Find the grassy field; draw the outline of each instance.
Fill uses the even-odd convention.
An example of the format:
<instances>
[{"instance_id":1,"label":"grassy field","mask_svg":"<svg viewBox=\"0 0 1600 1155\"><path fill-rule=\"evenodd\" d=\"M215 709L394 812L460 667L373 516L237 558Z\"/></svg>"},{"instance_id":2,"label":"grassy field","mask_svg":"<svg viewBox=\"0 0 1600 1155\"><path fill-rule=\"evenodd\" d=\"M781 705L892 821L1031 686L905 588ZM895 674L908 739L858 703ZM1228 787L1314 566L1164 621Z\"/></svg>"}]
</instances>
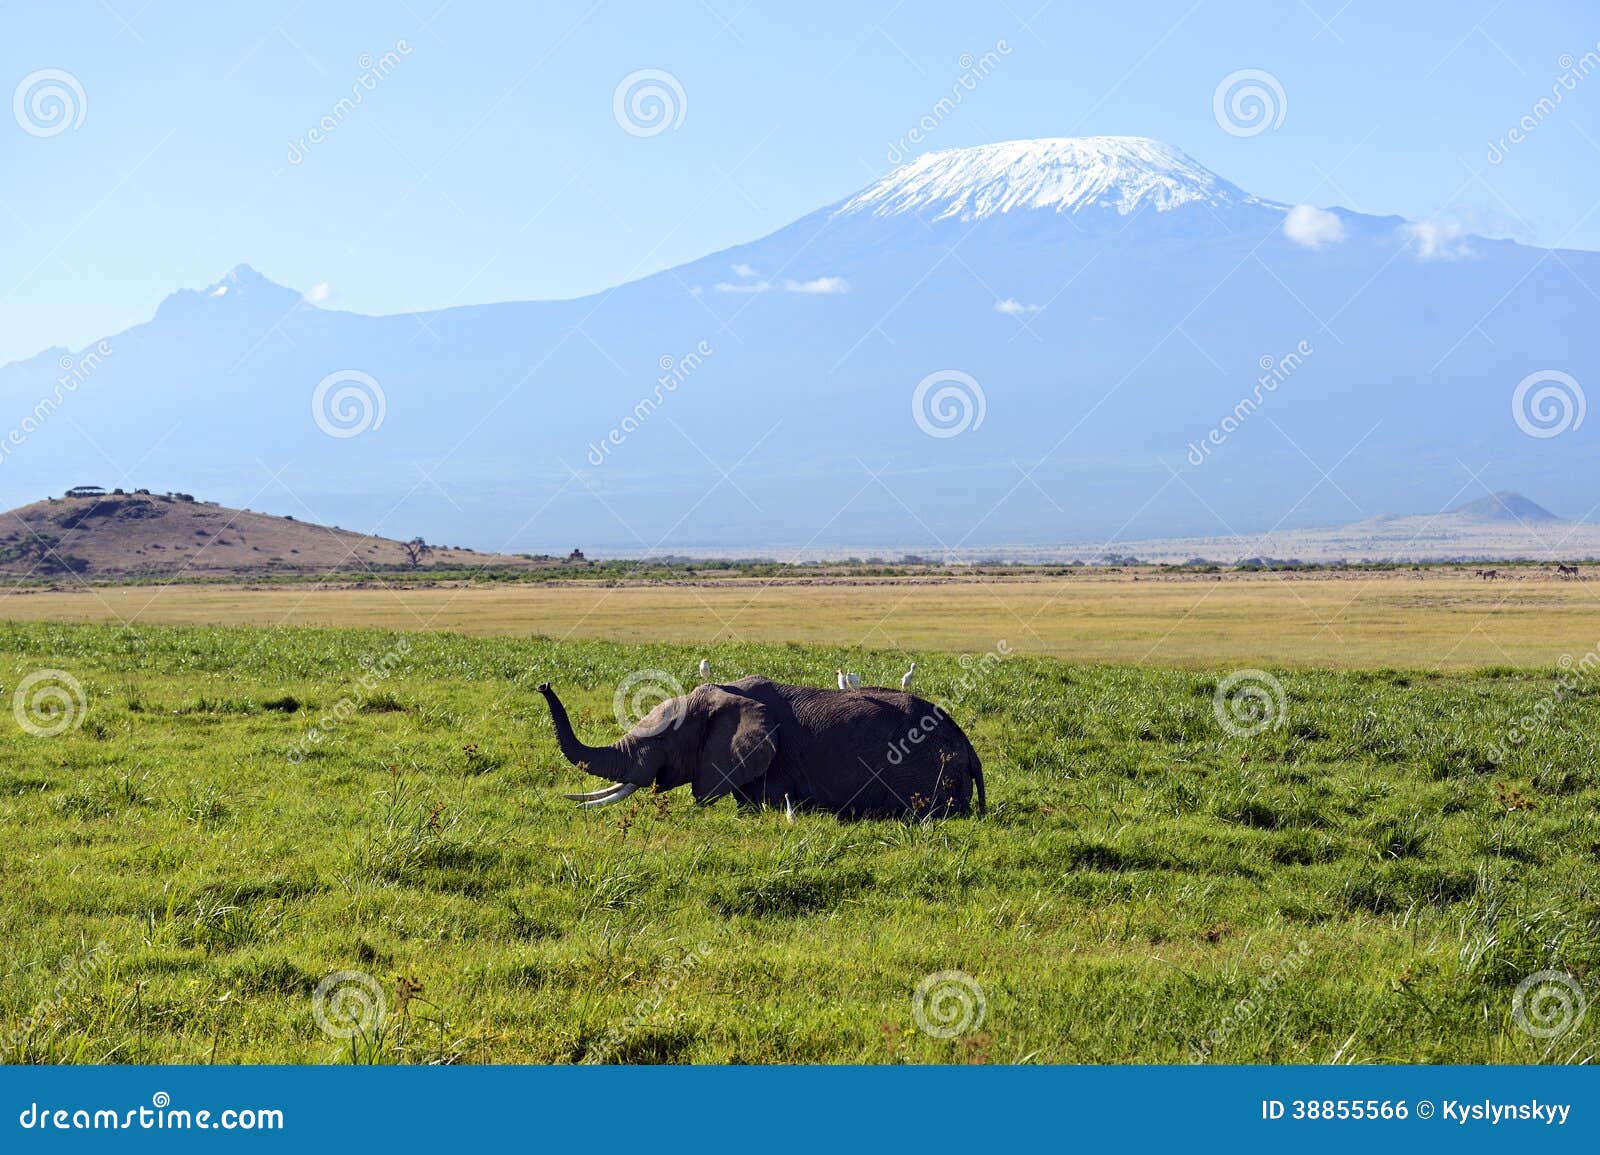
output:
<instances>
[{"instance_id":1,"label":"grassy field","mask_svg":"<svg viewBox=\"0 0 1600 1155\"><path fill-rule=\"evenodd\" d=\"M62 592L11 592L0 598L0 618L182 624L320 625L693 644L736 641L913 650L988 651L1004 638L1015 652L1086 662L1214 668L1229 665L1364 668L1386 666L1467 669L1499 664L1549 669L1563 653L1581 654L1600 642L1600 582L1555 580L1546 574L1520 573L1513 579L1487 583L1455 570L1367 574L1168 576L1118 574L1013 580L872 581L828 584L754 581L655 585L485 585L414 589L334 589L184 585L68 589Z\"/></svg>"},{"instance_id":2,"label":"grassy field","mask_svg":"<svg viewBox=\"0 0 1600 1155\"><path fill-rule=\"evenodd\" d=\"M919 653L919 688L966 726L987 766L989 816L927 825L693 808L682 792L580 814L557 791L591 787L559 758L536 682L552 680L590 741L614 737L612 690L631 670L663 669L686 682L703 652L725 679L751 672L822 684L846 652L825 646L737 643L704 648L366 630L125 627L0 622L0 685L7 700L37 670L66 671L83 689L61 712L0 719L0 942L0 1057L7 1061L580 1062L1592 1061L1600 1050L1600 1012L1548 1038L1517 1026L1515 990L1525 977L1552 968L1594 994L1600 978L1600 696L1590 677L1507 667L1476 672L1274 669L1285 697L1262 732L1241 738L1220 724L1213 695L1232 666L1219 656L1208 670L1072 664L1017 655L976 678L958 656ZM337 972L343 1012L365 998L384 1007L349 1039L319 1029L315 989ZM873 681L899 673L900 654L855 651L850 662Z\"/></svg>"}]
</instances>

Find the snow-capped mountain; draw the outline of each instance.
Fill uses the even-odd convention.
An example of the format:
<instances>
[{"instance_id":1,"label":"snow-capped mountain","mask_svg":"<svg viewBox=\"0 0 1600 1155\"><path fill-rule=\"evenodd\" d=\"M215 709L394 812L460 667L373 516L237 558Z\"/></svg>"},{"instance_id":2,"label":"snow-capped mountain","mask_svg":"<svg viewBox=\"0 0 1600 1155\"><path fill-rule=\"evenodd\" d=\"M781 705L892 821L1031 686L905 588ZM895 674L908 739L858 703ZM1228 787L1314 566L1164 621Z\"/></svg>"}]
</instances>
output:
<instances>
[{"instance_id":1,"label":"snow-capped mountain","mask_svg":"<svg viewBox=\"0 0 1600 1155\"><path fill-rule=\"evenodd\" d=\"M966 222L1017 211L1034 210L1075 213L1091 209L1108 209L1123 217L1146 207L1163 212L1193 203L1224 209L1258 205L1284 210L1288 208L1252 197L1171 146L1143 137L1097 137L1026 140L923 154L844 202L837 215L865 213L882 218L910 213L928 220L955 218Z\"/></svg>"},{"instance_id":2,"label":"snow-capped mountain","mask_svg":"<svg viewBox=\"0 0 1600 1155\"><path fill-rule=\"evenodd\" d=\"M360 530L505 551L752 549L807 545L914 550L1201 535L1334 524L1461 503L1476 485L1536 492L1569 517L1589 509L1594 428L1581 422L1581 385L1600 361L1600 330L1591 323L1600 254L1548 251L1330 207L1288 207L1251 196L1173 147L1134 138L1022 141L927 155L768 236L582 300L465 306L427 314L372 317L322 309L246 267L164 301L151 321L76 353L58 349L0 370L0 398L24 436L0 439L0 499L13 506L82 483L171 489ZM1571 388L1555 372L1579 387L1563 432L1547 437Z\"/></svg>"}]
</instances>

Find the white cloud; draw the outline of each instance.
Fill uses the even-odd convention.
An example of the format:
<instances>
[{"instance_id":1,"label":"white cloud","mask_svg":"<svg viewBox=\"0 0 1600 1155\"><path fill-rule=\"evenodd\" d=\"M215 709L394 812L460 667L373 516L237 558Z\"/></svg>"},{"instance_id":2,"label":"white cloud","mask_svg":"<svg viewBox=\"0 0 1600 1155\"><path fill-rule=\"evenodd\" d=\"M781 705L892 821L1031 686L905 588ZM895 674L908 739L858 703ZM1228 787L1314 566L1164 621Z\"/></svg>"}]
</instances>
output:
<instances>
[{"instance_id":1,"label":"white cloud","mask_svg":"<svg viewBox=\"0 0 1600 1155\"><path fill-rule=\"evenodd\" d=\"M1040 312L1044 307L1040 305L1025 304L1012 298L1006 298L996 302L994 306L996 312L1006 315L1015 316L1031 315Z\"/></svg>"},{"instance_id":2,"label":"white cloud","mask_svg":"<svg viewBox=\"0 0 1600 1155\"><path fill-rule=\"evenodd\" d=\"M1336 214L1307 204L1293 206L1286 216L1283 231L1290 241L1309 248L1318 249L1326 245L1340 243L1346 238L1343 223Z\"/></svg>"},{"instance_id":3,"label":"white cloud","mask_svg":"<svg viewBox=\"0 0 1600 1155\"><path fill-rule=\"evenodd\" d=\"M320 305L326 302L331 295L331 287L328 282L319 282L311 287L304 295L307 301L315 305Z\"/></svg>"},{"instance_id":4,"label":"white cloud","mask_svg":"<svg viewBox=\"0 0 1600 1155\"><path fill-rule=\"evenodd\" d=\"M732 270L735 275L742 278L753 278L757 276L756 271L751 265L744 263L732 265Z\"/></svg>"},{"instance_id":5,"label":"white cloud","mask_svg":"<svg viewBox=\"0 0 1600 1155\"><path fill-rule=\"evenodd\" d=\"M781 288L788 292L809 295L819 295L845 293L849 291L849 284L843 277L824 276L807 281L785 280L781 283ZM750 295L766 293L780 287L771 281L762 279L733 282L724 281L716 283L713 288L717 293Z\"/></svg>"},{"instance_id":6,"label":"white cloud","mask_svg":"<svg viewBox=\"0 0 1600 1155\"><path fill-rule=\"evenodd\" d=\"M1403 226L1401 232L1410 242L1418 259L1424 261L1448 261L1471 257L1473 253L1465 237L1463 228L1458 223L1425 221L1410 222Z\"/></svg>"},{"instance_id":7,"label":"white cloud","mask_svg":"<svg viewBox=\"0 0 1600 1155\"><path fill-rule=\"evenodd\" d=\"M838 276L823 276L807 281L786 280L783 287L790 292L806 294L835 294L847 292L849 287L845 278Z\"/></svg>"}]
</instances>

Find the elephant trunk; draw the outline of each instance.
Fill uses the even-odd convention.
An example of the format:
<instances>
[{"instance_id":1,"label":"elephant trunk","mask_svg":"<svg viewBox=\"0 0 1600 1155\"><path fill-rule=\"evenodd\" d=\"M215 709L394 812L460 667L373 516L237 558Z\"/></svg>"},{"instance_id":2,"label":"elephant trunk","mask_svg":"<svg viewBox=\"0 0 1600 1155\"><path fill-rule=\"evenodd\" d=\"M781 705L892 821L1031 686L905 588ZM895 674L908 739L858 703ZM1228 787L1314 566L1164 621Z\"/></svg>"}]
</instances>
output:
<instances>
[{"instance_id":1,"label":"elephant trunk","mask_svg":"<svg viewBox=\"0 0 1600 1155\"><path fill-rule=\"evenodd\" d=\"M545 698L550 709L555 733L561 753L570 762L587 770L588 772L615 782L624 782L628 761L624 753L613 746L589 746L582 743L576 736L564 707L547 682L537 688Z\"/></svg>"}]
</instances>

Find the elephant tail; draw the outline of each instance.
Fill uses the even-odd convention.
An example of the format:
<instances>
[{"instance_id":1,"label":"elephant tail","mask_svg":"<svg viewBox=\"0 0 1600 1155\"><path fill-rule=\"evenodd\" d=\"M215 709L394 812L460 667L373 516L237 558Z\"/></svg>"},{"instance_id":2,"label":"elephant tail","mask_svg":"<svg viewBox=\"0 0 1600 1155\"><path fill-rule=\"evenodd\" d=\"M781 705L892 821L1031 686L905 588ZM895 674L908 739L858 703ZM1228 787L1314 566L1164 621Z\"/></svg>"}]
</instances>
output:
<instances>
[{"instance_id":1,"label":"elephant tail","mask_svg":"<svg viewBox=\"0 0 1600 1155\"><path fill-rule=\"evenodd\" d=\"M986 811L986 794L981 761L969 738L961 731L961 737L966 749L969 770L976 789L976 814L983 815Z\"/></svg>"}]
</instances>

